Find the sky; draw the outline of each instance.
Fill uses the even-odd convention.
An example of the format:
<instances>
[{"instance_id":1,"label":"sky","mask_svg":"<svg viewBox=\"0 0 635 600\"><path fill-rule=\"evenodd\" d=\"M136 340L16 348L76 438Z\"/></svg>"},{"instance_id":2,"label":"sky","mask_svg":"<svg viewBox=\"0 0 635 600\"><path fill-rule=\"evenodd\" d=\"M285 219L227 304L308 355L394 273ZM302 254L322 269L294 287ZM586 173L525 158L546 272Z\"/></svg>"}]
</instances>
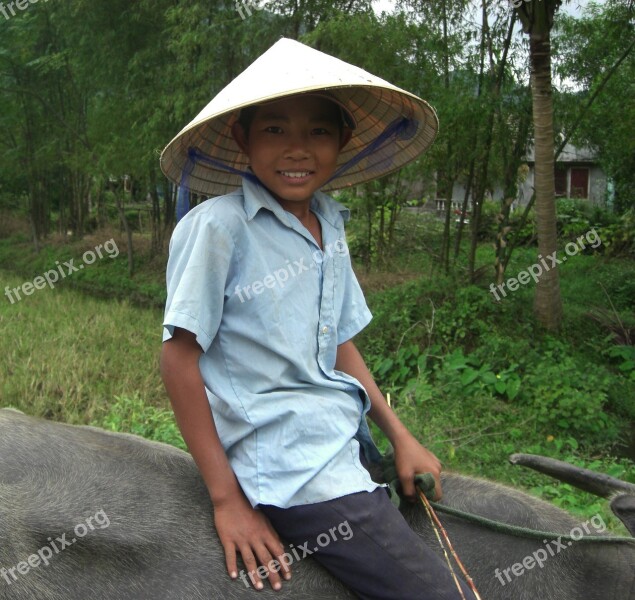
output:
<instances>
[{"instance_id":1,"label":"sky","mask_svg":"<svg viewBox=\"0 0 635 600\"><path fill-rule=\"evenodd\" d=\"M561 10L571 15L578 16L583 12L584 8L589 2L591 0L573 0L562 5ZM373 5L376 13L381 13L382 11L391 12L396 5L395 0L374 0ZM604 0L595 0L599 4L604 4Z\"/></svg>"},{"instance_id":2,"label":"sky","mask_svg":"<svg viewBox=\"0 0 635 600\"><path fill-rule=\"evenodd\" d=\"M587 5L593 2L601 5L606 3L606 0L571 0L563 2L559 10L575 17L582 16ZM373 6L376 13L379 14L383 11L387 12L391 12L395 9L397 2L394 0L373 0ZM560 79L554 72L554 85L561 89L576 90L578 85L566 79ZM475 23L480 23L481 15L479 10L474 10ZM480 0L471 0L472 7L480 6ZM517 23L517 32L521 32L521 26ZM502 2L507 2L510 0L495 0Z\"/></svg>"}]
</instances>

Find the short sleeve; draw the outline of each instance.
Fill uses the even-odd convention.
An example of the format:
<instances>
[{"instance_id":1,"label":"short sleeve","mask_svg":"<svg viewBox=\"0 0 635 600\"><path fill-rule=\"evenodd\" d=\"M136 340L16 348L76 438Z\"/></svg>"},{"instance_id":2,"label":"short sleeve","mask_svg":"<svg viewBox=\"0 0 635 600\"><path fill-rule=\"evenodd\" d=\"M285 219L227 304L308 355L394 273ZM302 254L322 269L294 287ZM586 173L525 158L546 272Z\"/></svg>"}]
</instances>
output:
<instances>
[{"instance_id":1,"label":"short sleeve","mask_svg":"<svg viewBox=\"0 0 635 600\"><path fill-rule=\"evenodd\" d=\"M167 298L163 326L163 342L167 341L172 337L175 327L183 328L195 334L197 341L205 353L208 350L219 328L223 312L226 284L234 250L233 238L224 226L212 218L208 210L191 213L176 226L171 240L166 278L167 282Z\"/></svg>"}]
</instances>

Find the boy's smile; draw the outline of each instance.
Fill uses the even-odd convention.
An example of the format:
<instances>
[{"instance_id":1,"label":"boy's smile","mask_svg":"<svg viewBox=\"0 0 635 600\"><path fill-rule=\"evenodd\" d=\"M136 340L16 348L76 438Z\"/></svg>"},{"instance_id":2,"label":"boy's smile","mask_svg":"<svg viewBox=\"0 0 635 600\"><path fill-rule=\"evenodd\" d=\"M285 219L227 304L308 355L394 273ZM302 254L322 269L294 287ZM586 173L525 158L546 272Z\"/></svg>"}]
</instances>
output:
<instances>
[{"instance_id":1,"label":"boy's smile","mask_svg":"<svg viewBox=\"0 0 635 600\"><path fill-rule=\"evenodd\" d=\"M329 100L314 96L295 96L257 106L246 129L240 122L234 125L232 132L240 148L248 155L252 171L284 208L298 216L308 210L313 193L329 181L336 169L339 152L350 139L352 131L343 125L339 107Z\"/></svg>"}]
</instances>

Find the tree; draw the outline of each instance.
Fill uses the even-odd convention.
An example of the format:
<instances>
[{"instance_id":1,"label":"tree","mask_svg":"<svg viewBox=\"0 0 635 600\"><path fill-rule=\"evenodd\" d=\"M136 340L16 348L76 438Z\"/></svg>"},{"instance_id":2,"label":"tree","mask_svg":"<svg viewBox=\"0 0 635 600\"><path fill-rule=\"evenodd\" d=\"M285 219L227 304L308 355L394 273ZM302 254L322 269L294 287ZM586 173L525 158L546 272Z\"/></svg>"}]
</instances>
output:
<instances>
[{"instance_id":1,"label":"tree","mask_svg":"<svg viewBox=\"0 0 635 600\"><path fill-rule=\"evenodd\" d=\"M549 330L559 329L562 317L562 303L559 282L559 274L556 262L557 240L555 194L553 111L553 102L551 78L551 49L550 34L553 24L554 15L561 4L561 0L532 0L523 2L516 8L524 30L529 35L530 47L530 63L533 119L534 127L536 221L539 253L546 261L549 256L553 264L552 268L544 271L537 283L534 304L534 310L539 323Z\"/></svg>"},{"instance_id":2,"label":"tree","mask_svg":"<svg viewBox=\"0 0 635 600\"><path fill-rule=\"evenodd\" d=\"M566 136L572 138L575 144L589 146L595 150L605 172L614 182L615 196L614 207L619 211L635 206L635 138L632 131L635 120L635 101L633 91L635 76L635 7L621 0L611 0L603 6L591 4L582 18L564 16L558 20L555 40L558 52L556 71L575 84L575 89L560 96L561 127Z\"/></svg>"}]
</instances>

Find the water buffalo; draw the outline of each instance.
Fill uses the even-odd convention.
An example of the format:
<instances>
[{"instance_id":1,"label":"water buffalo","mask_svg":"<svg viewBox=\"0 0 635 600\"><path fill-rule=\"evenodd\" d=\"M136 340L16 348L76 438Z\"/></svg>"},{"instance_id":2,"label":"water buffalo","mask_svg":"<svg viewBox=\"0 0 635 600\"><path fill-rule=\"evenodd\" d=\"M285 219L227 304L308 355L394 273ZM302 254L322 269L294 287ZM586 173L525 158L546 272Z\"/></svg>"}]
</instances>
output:
<instances>
[{"instance_id":1,"label":"water buffalo","mask_svg":"<svg viewBox=\"0 0 635 600\"><path fill-rule=\"evenodd\" d=\"M289 598L296 600L334 600L354 597L311 559L296 560L292 566L294 576L279 593L267 588L259 593L242 580L231 581L226 573L222 549L214 530L211 503L191 457L183 451L131 435L107 432L96 428L64 425L43 420L5 409L0 411L0 600L220 599ZM528 537L495 530L453 515L439 513L455 548L471 574L484 600L635 600L635 543ZM443 478L445 505L503 522L533 529L574 535L603 534L604 524L599 515L584 524L553 506L516 490L483 480L447 473ZM635 485L623 483L610 504L631 532L635 532ZM405 506L403 515L431 547L439 547L421 506ZM603 478L604 492L611 493L611 480ZM582 479L592 481L595 475L588 473Z\"/></svg>"}]
</instances>

